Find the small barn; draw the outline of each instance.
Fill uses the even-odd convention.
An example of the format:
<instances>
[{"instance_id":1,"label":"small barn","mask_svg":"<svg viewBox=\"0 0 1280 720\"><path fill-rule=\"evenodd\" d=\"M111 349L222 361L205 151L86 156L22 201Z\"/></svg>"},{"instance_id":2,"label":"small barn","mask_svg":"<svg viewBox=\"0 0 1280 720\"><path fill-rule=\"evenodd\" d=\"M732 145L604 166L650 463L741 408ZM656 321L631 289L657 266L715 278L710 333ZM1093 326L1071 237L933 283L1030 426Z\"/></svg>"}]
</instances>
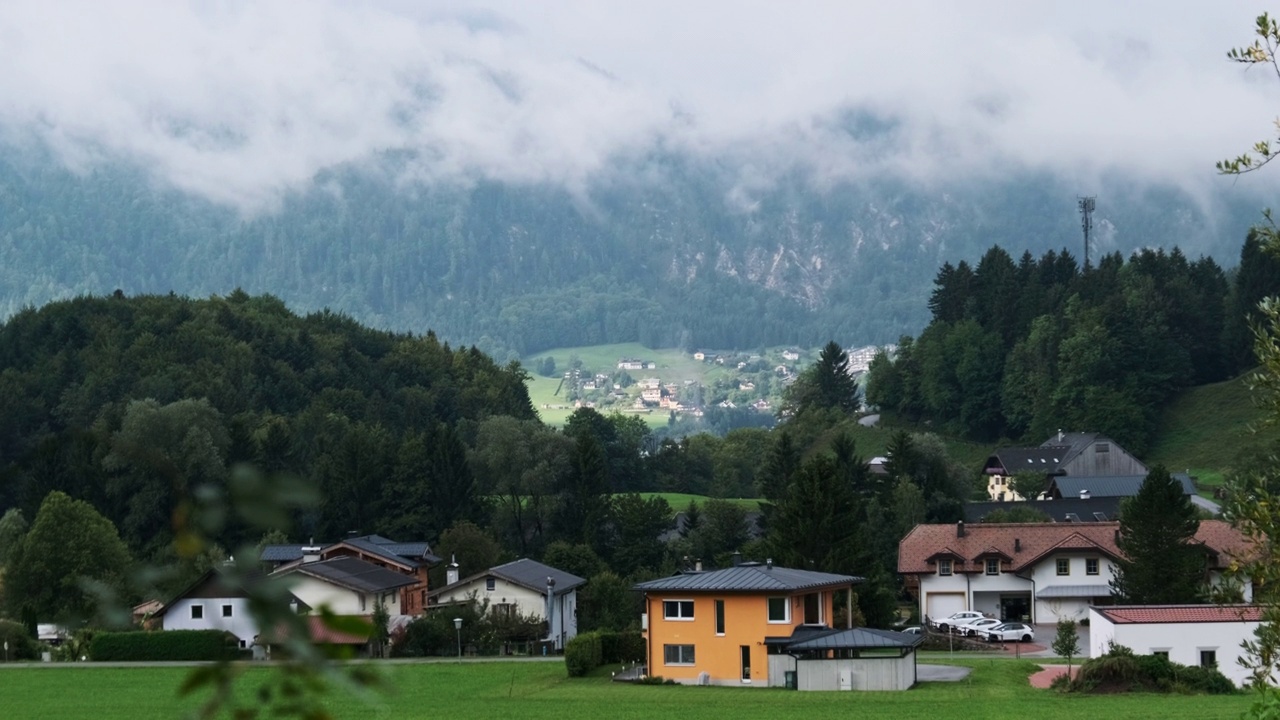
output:
<instances>
[{"instance_id":1,"label":"small barn","mask_svg":"<svg viewBox=\"0 0 1280 720\"><path fill-rule=\"evenodd\" d=\"M838 630L800 627L790 638L769 638L769 686L803 690L878 691L911 689L917 682L916 649L923 640L918 635L866 628Z\"/></svg>"}]
</instances>

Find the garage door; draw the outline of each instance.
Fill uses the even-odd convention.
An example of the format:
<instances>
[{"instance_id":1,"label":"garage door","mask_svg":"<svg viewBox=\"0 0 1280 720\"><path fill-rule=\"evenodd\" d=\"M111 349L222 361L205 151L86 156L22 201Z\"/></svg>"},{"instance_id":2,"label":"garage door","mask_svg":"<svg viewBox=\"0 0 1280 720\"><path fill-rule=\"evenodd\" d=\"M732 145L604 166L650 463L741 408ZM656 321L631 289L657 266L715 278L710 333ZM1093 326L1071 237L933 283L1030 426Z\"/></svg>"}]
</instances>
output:
<instances>
[{"instance_id":1,"label":"garage door","mask_svg":"<svg viewBox=\"0 0 1280 720\"><path fill-rule=\"evenodd\" d=\"M946 617L966 609L963 593L928 593L927 598L927 607L926 612L929 618L937 619Z\"/></svg>"}]
</instances>

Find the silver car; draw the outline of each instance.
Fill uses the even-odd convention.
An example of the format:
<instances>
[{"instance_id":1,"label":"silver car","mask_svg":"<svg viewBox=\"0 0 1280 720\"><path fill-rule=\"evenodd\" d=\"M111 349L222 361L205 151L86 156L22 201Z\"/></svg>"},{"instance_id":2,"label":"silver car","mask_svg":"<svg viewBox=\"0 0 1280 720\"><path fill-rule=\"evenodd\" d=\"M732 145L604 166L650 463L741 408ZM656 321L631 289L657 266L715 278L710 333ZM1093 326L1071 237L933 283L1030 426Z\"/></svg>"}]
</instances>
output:
<instances>
[{"instance_id":1,"label":"silver car","mask_svg":"<svg viewBox=\"0 0 1280 720\"><path fill-rule=\"evenodd\" d=\"M1021 642L1034 642L1034 629L1030 625L1023 623L1004 623L990 628L982 632L988 641Z\"/></svg>"}]
</instances>

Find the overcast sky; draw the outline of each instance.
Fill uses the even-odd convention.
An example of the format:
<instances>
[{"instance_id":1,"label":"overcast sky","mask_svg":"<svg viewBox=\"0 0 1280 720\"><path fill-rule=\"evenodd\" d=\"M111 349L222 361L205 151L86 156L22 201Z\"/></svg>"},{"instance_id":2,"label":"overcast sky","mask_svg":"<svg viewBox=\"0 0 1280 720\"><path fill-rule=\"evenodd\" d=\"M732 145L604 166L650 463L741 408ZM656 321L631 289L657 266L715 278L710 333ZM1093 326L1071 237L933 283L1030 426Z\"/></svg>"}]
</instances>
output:
<instances>
[{"instance_id":1,"label":"overcast sky","mask_svg":"<svg viewBox=\"0 0 1280 720\"><path fill-rule=\"evenodd\" d=\"M1262 67L1248 72L1224 60L1227 48L1249 43L1254 19L1267 6L1238 0L1138 2L891 2L603 1L424 2L417 0L138 2L4 0L0 9L0 130L10 141L42 138L75 168L123 157L145 165L163 182L241 208L267 207L284 192L305 188L323 168L408 150L411 179L422 182L461 181L482 177L583 187L627 159L656 150L717 157L750 185L799 167L820 183L892 172L935 183L1017 168L1048 169L1089 183L1107 171L1201 187L1229 181L1214 177L1212 163L1268 136L1280 111L1280 80ZM888 134L854 138L842 129L852 110L884 120ZM1280 185L1280 169L1239 183Z\"/></svg>"}]
</instances>

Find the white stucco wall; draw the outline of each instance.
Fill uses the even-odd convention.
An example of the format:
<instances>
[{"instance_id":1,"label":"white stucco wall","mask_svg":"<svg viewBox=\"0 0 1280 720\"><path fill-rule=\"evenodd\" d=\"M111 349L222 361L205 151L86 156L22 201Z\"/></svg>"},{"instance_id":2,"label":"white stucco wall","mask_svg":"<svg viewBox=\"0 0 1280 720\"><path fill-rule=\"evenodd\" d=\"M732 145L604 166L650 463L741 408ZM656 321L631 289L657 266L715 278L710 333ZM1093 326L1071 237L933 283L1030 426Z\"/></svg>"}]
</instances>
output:
<instances>
[{"instance_id":1,"label":"white stucco wall","mask_svg":"<svg viewBox=\"0 0 1280 720\"><path fill-rule=\"evenodd\" d=\"M1259 622L1170 623L1113 623L1096 610L1090 610L1090 657L1097 657L1107 652L1110 641L1128 647L1138 654L1151 654L1156 651L1167 651L1170 661L1190 666L1199 666L1201 650L1212 650L1216 652L1217 666L1220 672L1239 687L1248 681L1248 673L1237 663L1241 653L1241 643L1247 639L1252 639Z\"/></svg>"},{"instance_id":2,"label":"white stucco wall","mask_svg":"<svg viewBox=\"0 0 1280 720\"><path fill-rule=\"evenodd\" d=\"M797 671L797 689L815 691L837 691L841 689L841 672L847 673L850 681L850 690L907 690L916 684L916 666L914 653L901 658L873 658L797 661L793 656L786 654L769 654L768 659L768 687L785 687L785 671Z\"/></svg>"},{"instance_id":3,"label":"white stucco wall","mask_svg":"<svg viewBox=\"0 0 1280 720\"><path fill-rule=\"evenodd\" d=\"M458 602L466 602L473 596L480 602L488 602L490 608L503 604L511 604L521 615L545 621L547 613L547 598L545 592L537 592L495 576L493 590L487 590L486 578L480 578L442 591L438 597L438 602L444 604ZM577 635L576 599L576 589L567 592L556 595L551 635L558 640L557 647L562 648L564 643Z\"/></svg>"},{"instance_id":4,"label":"white stucco wall","mask_svg":"<svg viewBox=\"0 0 1280 720\"><path fill-rule=\"evenodd\" d=\"M299 573L291 573L289 577L293 594L300 600L313 609L326 605L337 615L368 615L373 613L377 597L375 593L361 593L342 587ZM398 589L381 594L389 615L400 615L400 593Z\"/></svg>"},{"instance_id":5,"label":"white stucco wall","mask_svg":"<svg viewBox=\"0 0 1280 720\"><path fill-rule=\"evenodd\" d=\"M258 633L257 625L249 614L246 598L189 598L179 600L167 609L162 619L162 630L223 630L235 634L241 641L244 647L251 646L254 638ZM203 618L194 620L191 616L193 606L201 606L203 610ZM231 606L231 617L223 617L223 606Z\"/></svg>"}]
</instances>

